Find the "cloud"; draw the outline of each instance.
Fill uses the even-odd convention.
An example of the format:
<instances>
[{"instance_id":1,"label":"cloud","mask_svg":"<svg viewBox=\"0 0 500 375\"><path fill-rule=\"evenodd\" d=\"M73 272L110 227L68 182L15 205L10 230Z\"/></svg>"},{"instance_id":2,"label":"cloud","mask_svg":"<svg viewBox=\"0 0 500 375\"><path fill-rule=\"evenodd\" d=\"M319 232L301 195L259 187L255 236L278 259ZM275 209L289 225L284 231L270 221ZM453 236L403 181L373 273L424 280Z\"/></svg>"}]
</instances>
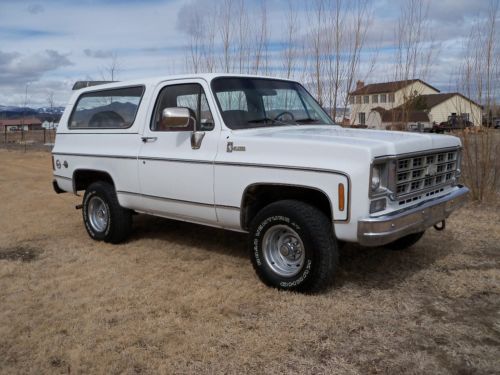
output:
<instances>
[{"instance_id":1,"label":"cloud","mask_svg":"<svg viewBox=\"0 0 500 375\"><path fill-rule=\"evenodd\" d=\"M101 49L96 50L88 49L84 49L83 51L86 56L96 58L108 58L113 57L113 51L109 50L99 50Z\"/></svg>"},{"instance_id":2,"label":"cloud","mask_svg":"<svg viewBox=\"0 0 500 375\"><path fill-rule=\"evenodd\" d=\"M40 4L29 4L27 8L27 11L32 14L38 14L44 12L45 8Z\"/></svg>"},{"instance_id":3,"label":"cloud","mask_svg":"<svg viewBox=\"0 0 500 375\"><path fill-rule=\"evenodd\" d=\"M48 49L43 51L28 55L23 55L18 52L4 52L0 51L0 80L3 85L12 84L22 84L31 81L35 81L39 79L46 73L57 69L61 67L68 66L73 64L66 55L62 54L54 50Z\"/></svg>"}]
</instances>

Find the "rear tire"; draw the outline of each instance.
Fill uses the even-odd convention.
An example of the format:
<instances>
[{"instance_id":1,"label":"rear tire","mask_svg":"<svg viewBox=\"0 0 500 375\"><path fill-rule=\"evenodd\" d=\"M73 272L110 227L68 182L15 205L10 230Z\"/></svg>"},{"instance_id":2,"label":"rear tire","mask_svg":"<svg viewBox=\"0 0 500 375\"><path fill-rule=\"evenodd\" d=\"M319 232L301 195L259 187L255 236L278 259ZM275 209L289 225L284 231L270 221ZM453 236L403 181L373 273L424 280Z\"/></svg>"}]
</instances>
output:
<instances>
[{"instance_id":1,"label":"rear tire","mask_svg":"<svg viewBox=\"0 0 500 375\"><path fill-rule=\"evenodd\" d=\"M280 289L304 292L315 292L325 288L331 284L336 270L338 259L338 252L337 243L334 237L332 223L320 210L308 204L294 200L284 200L270 204L259 212L253 220L250 228L249 247L253 266L258 276L266 285Z\"/></svg>"},{"instance_id":2,"label":"rear tire","mask_svg":"<svg viewBox=\"0 0 500 375\"><path fill-rule=\"evenodd\" d=\"M114 186L106 182L99 181L91 184L85 192L83 200L83 208L82 213L86 230L91 238L98 241L103 241L115 244L125 241L131 232L132 222L132 215L131 211L120 206L115 191Z\"/></svg>"},{"instance_id":3,"label":"rear tire","mask_svg":"<svg viewBox=\"0 0 500 375\"><path fill-rule=\"evenodd\" d=\"M405 250L412 246L416 243L421 239L425 232L426 231L410 234L399 239L384 246L388 248L388 249L396 251L400 251Z\"/></svg>"}]
</instances>

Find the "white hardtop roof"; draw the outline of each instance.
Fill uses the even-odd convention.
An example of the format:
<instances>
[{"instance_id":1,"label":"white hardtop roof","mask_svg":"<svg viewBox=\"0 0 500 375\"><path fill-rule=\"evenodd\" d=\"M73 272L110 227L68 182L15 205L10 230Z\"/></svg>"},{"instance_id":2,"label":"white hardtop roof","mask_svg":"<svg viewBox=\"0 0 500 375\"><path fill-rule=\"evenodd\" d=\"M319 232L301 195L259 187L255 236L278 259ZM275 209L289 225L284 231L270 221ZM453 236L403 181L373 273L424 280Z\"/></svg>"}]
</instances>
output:
<instances>
[{"instance_id":1,"label":"white hardtop roof","mask_svg":"<svg viewBox=\"0 0 500 375\"><path fill-rule=\"evenodd\" d=\"M171 75L132 80L124 81L120 81L87 87L74 91L79 93L95 91L110 88L115 88L135 86L144 85L149 86L153 86L165 81L176 80L201 79L211 82L213 79L221 77L239 77L256 78L275 79L294 82L295 81L277 77L257 75L241 74L219 73L200 73L198 74L193 74Z\"/></svg>"}]
</instances>

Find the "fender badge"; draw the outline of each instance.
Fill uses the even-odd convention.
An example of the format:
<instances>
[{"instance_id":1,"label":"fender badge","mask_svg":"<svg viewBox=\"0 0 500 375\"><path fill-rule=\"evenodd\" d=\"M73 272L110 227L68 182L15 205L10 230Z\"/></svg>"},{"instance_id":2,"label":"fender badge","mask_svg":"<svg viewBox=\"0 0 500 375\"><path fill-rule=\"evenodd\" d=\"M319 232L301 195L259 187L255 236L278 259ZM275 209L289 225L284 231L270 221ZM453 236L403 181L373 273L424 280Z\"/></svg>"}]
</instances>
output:
<instances>
[{"instance_id":1,"label":"fender badge","mask_svg":"<svg viewBox=\"0 0 500 375\"><path fill-rule=\"evenodd\" d=\"M229 154L230 153L234 151L246 151L246 147L244 146L235 146L234 147L233 142L229 142L228 141L226 150Z\"/></svg>"}]
</instances>

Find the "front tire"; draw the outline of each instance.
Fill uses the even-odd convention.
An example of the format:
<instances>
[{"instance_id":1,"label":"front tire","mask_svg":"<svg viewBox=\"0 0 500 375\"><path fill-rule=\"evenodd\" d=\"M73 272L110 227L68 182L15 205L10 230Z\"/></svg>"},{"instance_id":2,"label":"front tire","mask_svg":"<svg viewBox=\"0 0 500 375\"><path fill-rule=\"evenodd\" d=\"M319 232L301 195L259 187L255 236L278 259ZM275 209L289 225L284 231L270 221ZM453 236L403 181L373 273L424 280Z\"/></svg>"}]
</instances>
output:
<instances>
[{"instance_id":1,"label":"front tire","mask_svg":"<svg viewBox=\"0 0 500 375\"><path fill-rule=\"evenodd\" d=\"M332 283L338 260L338 248L333 233L331 221L318 209L308 204L293 200L283 200L271 204L260 211L252 222L250 230L249 245L252 263L258 276L265 284L279 289L306 292L314 292L325 288Z\"/></svg>"},{"instance_id":2,"label":"front tire","mask_svg":"<svg viewBox=\"0 0 500 375\"><path fill-rule=\"evenodd\" d=\"M120 206L113 185L105 182L95 182L90 185L85 192L83 200L83 219L87 232L92 239L116 244L125 241L131 232L132 220L132 216L131 211Z\"/></svg>"}]
</instances>

